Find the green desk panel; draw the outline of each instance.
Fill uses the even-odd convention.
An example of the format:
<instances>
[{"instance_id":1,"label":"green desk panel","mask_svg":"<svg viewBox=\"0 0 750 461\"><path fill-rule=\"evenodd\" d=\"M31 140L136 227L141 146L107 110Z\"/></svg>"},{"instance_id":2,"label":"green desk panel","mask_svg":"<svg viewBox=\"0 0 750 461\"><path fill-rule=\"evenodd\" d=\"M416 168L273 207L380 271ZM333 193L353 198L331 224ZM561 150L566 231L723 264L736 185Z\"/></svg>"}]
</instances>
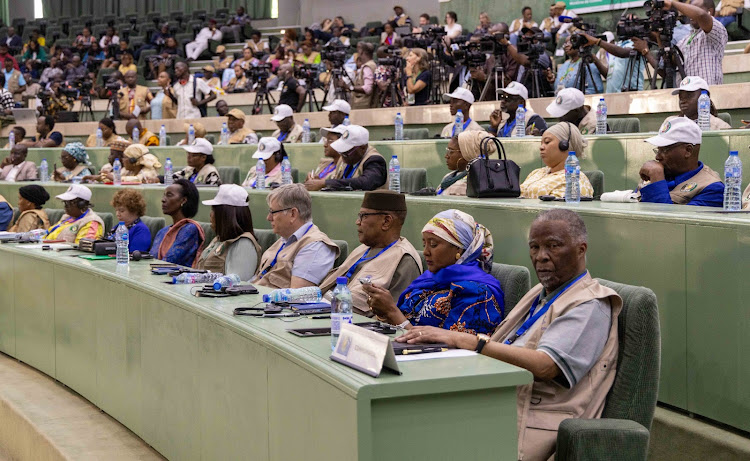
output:
<instances>
[{"instance_id":1,"label":"green desk panel","mask_svg":"<svg viewBox=\"0 0 750 461\"><path fill-rule=\"evenodd\" d=\"M15 282L14 259L14 255L6 254L0 261L0 351L15 357L15 325L14 288Z\"/></svg>"}]
</instances>

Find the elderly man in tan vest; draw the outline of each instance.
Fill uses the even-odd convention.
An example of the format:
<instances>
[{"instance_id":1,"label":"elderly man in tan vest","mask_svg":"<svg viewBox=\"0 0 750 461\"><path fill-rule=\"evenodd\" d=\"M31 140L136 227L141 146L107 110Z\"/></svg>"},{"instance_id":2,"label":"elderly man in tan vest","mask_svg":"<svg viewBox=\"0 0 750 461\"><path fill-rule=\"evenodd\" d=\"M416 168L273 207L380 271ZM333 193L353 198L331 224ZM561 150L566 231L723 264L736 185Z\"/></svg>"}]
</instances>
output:
<instances>
[{"instance_id":1,"label":"elderly man in tan vest","mask_svg":"<svg viewBox=\"0 0 750 461\"><path fill-rule=\"evenodd\" d=\"M358 314L365 315L370 317L374 315L367 302L368 295L363 291L361 280L388 289L394 299L398 299L403 291L422 273L421 258L411 243L400 235L407 213L405 195L393 191L385 190L378 191L366 192L355 223L358 230L358 237L361 245L351 252L342 265L329 274L320 286L323 295L328 297L335 286L337 277L346 277L349 281L348 286L352 294L353 307Z\"/></svg>"},{"instance_id":2,"label":"elderly man in tan vest","mask_svg":"<svg viewBox=\"0 0 750 461\"><path fill-rule=\"evenodd\" d=\"M266 197L269 208L267 218L274 232L281 237L262 256L258 271L253 281L254 284L275 288L299 288L309 286L317 286L331 269L340 252L338 246L312 222L312 205L310 195L302 184L288 184L274 190Z\"/></svg>"},{"instance_id":3,"label":"elderly man in tan vest","mask_svg":"<svg viewBox=\"0 0 750 461\"><path fill-rule=\"evenodd\" d=\"M558 425L566 418L600 418L616 373L618 346L618 317L623 302L616 292L599 284L586 270L587 234L585 224L578 214L570 210L555 209L540 213L532 223L529 233L529 245L531 261L540 282L525 295L490 337L482 334L475 335L432 327L413 327L396 341L414 343L446 343L457 348L467 349L526 369L534 375L533 383L517 387L518 435L518 458L527 461L547 460L555 453Z\"/></svg>"},{"instance_id":4,"label":"elderly man in tan vest","mask_svg":"<svg viewBox=\"0 0 750 461\"><path fill-rule=\"evenodd\" d=\"M228 144L258 144L258 136L252 129L245 127L246 119L245 113L241 109L233 108L227 114L227 126L230 133Z\"/></svg>"}]
</instances>

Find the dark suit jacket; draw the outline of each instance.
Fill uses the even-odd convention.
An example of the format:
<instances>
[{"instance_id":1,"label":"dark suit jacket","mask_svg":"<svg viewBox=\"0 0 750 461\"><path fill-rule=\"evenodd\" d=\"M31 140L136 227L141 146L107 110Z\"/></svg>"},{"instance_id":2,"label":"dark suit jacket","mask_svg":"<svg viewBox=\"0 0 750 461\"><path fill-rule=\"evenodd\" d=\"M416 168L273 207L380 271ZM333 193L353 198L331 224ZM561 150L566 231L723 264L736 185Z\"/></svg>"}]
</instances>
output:
<instances>
[{"instance_id":1,"label":"dark suit jacket","mask_svg":"<svg viewBox=\"0 0 750 461\"><path fill-rule=\"evenodd\" d=\"M11 37L10 43L8 43L9 48L13 49L17 49L19 50L23 48L23 44L21 36L15 35ZM2 39L4 43L7 43L8 36L6 34L6 38Z\"/></svg>"}]
</instances>

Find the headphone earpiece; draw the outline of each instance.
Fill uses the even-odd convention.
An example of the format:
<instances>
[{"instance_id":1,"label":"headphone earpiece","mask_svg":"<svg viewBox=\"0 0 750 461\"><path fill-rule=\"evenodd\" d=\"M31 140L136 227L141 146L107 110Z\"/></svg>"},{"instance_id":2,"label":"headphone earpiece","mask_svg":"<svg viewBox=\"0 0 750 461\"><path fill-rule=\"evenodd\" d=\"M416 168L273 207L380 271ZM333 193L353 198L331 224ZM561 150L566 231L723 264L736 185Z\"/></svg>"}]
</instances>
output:
<instances>
[{"instance_id":1,"label":"headphone earpiece","mask_svg":"<svg viewBox=\"0 0 750 461\"><path fill-rule=\"evenodd\" d=\"M135 164L140 159L138 158L132 158L132 157L128 159L130 164Z\"/></svg>"},{"instance_id":2,"label":"headphone earpiece","mask_svg":"<svg viewBox=\"0 0 750 461\"><path fill-rule=\"evenodd\" d=\"M567 140L560 140L558 146L561 151L565 152L569 152L570 144L570 139L572 135L572 128L570 122L565 122L568 126L569 130L569 134Z\"/></svg>"}]
</instances>

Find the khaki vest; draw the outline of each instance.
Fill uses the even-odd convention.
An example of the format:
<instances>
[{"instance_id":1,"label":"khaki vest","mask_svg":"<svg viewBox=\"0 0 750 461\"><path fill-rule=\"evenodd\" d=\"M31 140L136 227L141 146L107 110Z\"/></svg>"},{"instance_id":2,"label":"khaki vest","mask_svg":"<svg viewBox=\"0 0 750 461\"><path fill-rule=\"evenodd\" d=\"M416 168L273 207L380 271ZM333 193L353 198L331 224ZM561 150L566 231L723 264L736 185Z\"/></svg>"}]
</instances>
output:
<instances>
[{"instance_id":1,"label":"khaki vest","mask_svg":"<svg viewBox=\"0 0 750 461\"><path fill-rule=\"evenodd\" d=\"M327 157L325 157L320 160L318 165L312 172L313 179L341 179L343 176L343 172L345 165L341 156L335 168L322 178L319 177L322 172L329 166L332 164L333 160Z\"/></svg>"},{"instance_id":2,"label":"khaki vest","mask_svg":"<svg viewBox=\"0 0 750 461\"><path fill-rule=\"evenodd\" d=\"M13 225L7 230L10 232L28 232L35 229L49 229L50 225L47 215L43 210L33 209L22 212ZM1 195L0 199L4 200Z\"/></svg>"},{"instance_id":3,"label":"khaki vest","mask_svg":"<svg viewBox=\"0 0 750 461\"><path fill-rule=\"evenodd\" d=\"M400 237L398 242L378 257L374 259L360 264L355 276L349 281L348 286L351 292L353 307L358 314L372 316L371 309L367 303L367 296L358 280L362 277L370 276L373 283L388 290L395 272L403 257L407 255L413 257L421 271L422 269L421 258L411 243L405 237ZM336 278L344 276L347 272L365 253L369 247L365 245L359 245L348 257L342 265L330 272L320 285L322 294L336 287ZM374 256L378 252L371 251L368 256Z\"/></svg>"},{"instance_id":4,"label":"khaki vest","mask_svg":"<svg viewBox=\"0 0 750 461\"><path fill-rule=\"evenodd\" d=\"M229 141L228 139L229 144L239 144L244 143L246 136L250 134L254 134L254 131L245 127L243 127L230 134Z\"/></svg>"},{"instance_id":5,"label":"khaki vest","mask_svg":"<svg viewBox=\"0 0 750 461\"><path fill-rule=\"evenodd\" d=\"M704 189L711 184L722 181L720 176L714 171L704 164L702 169L695 175L687 180L675 186L670 193L671 200L676 204L687 204Z\"/></svg>"},{"instance_id":6,"label":"khaki vest","mask_svg":"<svg viewBox=\"0 0 750 461\"><path fill-rule=\"evenodd\" d=\"M354 173L350 179L359 177L363 174L365 161L373 156L382 156L373 146L369 146L365 154L359 163ZM388 188L389 180L387 178L385 183L378 188L378 190L384 190ZM335 179L344 179L344 170L346 166L341 169L341 177Z\"/></svg>"},{"instance_id":7,"label":"khaki vest","mask_svg":"<svg viewBox=\"0 0 750 461\"><path fill-rule=\"evenodd\" d=\"M21 75L20 71L14 69L10 78L7 83L8 91L12 94L14 101L19 102L22 100L22 93L15 93L21 88L19 82Z\"/></svg>"},{"instance_id":8,"label":"khaki vest","mask_svg":"<svg viewBox=\"0 0 750 461\"><path fill-rule=\"evenodd\" d=\"M165 92L164 96L162 99L162 119L175 119L177 112L177 106L166 93L168 91L173 92L172 88L168 88Z\"/></svg>"},{"instance_id":9,"label":"khaki vest","mask_svg":"<svg viewBox=\"0 0 750 461\"><path fill-rule=\"evenodd\" d=\"M503 112L502 114L503 120L498 127L497 134L499 136L503 133L504 128L509 121L509 115ZM525 124L528 128L529 124L529 120L534 116L537 115L529 105L526 109L525 118ZM516 131L514 126L510 133L510 137L517 137Z\"/></svg>"},{"instance_id":10,"label":"khaki vest","mask_svg":"<svg viewBox=\"0 0 750 461\"><path fill-rule=\"evenodd\" d=\"M135 106L140 107L141 111L138 117L141 120L145 120L147 115L144 111L148 108L148 101L149 91L147 87L139 85L136 85L134 94ZM123 87L118 92L120 114L131 114L130 106L129 91L129 87ZM165 95L165 99L169 97Z\"/></svg>"},{"instance_id":11,"label":"khaki vest","mask_svg":"<svg viewBox=\"0 0 750 461\"><path fill-rule=\"evenodd\" d=\"M287 136L282 142L285 143L293 143L302 142L302 137L303 129L301 125L295 123L291 131ZM271 137L278 138L281 133L282 132L278 129L272 133Z\"/></svg>"},{"instance_id":12,"label":"khaki vest","mask_svg":"<svg viewBox=\"0 0 750 461\"><path fill-rule=\"evenodd\" d=\"M248 238L253 244L256 251L257 259L260 259L261 253L261 247L251 232L246 232L235 238L220 243L216 236L202 253L197 263L197 268L203 270L208 270L212 272L225 273L226 259L226 254L229 247L235 242L242 238Z\"/></svg>"},{"instance_id":13,"label":"khaki vest","mask_svg":"<svg viewBox=\"0 0 750 461\"><path fill-rule=\"evenodd\" d=\"M519 447L518 459L547 459L554 453L558 427L562 420L569 418L599 418L602 413L607 395L615 379L618 351L618 317L623 302L615 290L602 286L587 273L583 278L558 297L539 321L542 325L529 331L527 341L522 347L536 349L546 329L554 320L583 303L596 299L608 298L611 305L611 326L609 336L601 355L589 372L570 390L554 382L535 380L530 384L517 387L517 400ZM516 331L526 318L533 302L543 290L540 284L530 290L497 328L491 340L500 342Z\"/></svg>"},{"instance_id":14,"label":"khaki vest","mask_svg":"<svg viewBox=\"0 0 750 461\"><path fill-rule=\"evenodd\" d=\"M370 94L351 92L351 109L364 109L372 107L373 97L375 93L375 85L373 82L373 88ZM375 61L370 60L357 70L353 84L353 86L364 86L364 68L366 67L370 69L374 74L376 66Z\"/></svg>"},{"instance_id":15,"label":"khaki vest","mask_svg":"<svg viewBox=\"0 0 750 461\"><path fill-rule=\"evenodd\" d=\"M254 284L274 288L289 288L291 283L292 271L295 257L300 250L309 244L321 241L335 252L337 258L340 253L338 246L324 233L314 224L311 229L300 239L289 245L279 252L276 264L261 279L255 279ZM263 255L256 276L258 276L265 268L269 266L282 244L282 239L278 239Z\"/></svg>"},{"instance_id":16,"label":"khaki vest","mask_svg":"<svg viewBox=\"0 0 750 461\"><path fill-rule=\"evenodd\" d=\"M90 222L95 221L101 225L103 234L105 225L101 217L92 210L90 210L86 215L86 216L64 227L56 237L57 240L63 240L70 243L78 243L78 231ZM71 216L66 214L62 216L60 223Z\"/></svg>"}]
</instances>

